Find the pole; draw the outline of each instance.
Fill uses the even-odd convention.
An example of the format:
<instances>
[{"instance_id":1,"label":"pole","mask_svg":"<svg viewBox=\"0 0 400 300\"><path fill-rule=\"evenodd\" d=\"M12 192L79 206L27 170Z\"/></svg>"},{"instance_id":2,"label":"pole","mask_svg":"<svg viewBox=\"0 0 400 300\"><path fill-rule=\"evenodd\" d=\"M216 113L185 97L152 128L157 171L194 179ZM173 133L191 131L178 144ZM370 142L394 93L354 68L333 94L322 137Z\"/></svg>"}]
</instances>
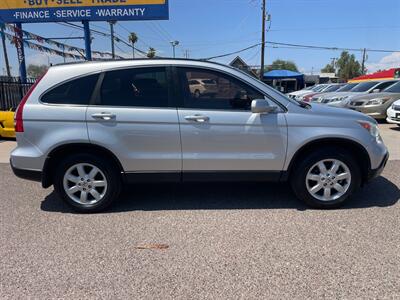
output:
<instances>
[{"instance_id":1,"label":"pole","mask_svg":"<svg viewBox=\"0 0 400 300\"><path fill-rule=\"evenodd\" d=\"M10 77L11 77L11 73L10 68L8 56L6 45L4 30L4 25L2 24L0 25L1 33L2 44L3 46L4 56L6 67L7 76Z\"/></svg>"},{"instance_id":2,"label":"pole","mask_svg":"<svg viewBox=\"0 0 400 300\"><path fill-rule=\"evenodd\" d=\"M174 43L173 46L173 58L177 57L176 56L175 49L176 45Z\"/></svg>"},{"instance_id":3,"label":"pole","mask_svg":"<svg viewBox=\"0 0 400 300\"><path fill-rule=\"evenodd\" d=\"M89 24L89 21L82 21L83 26L84 28L84 32L85 46L86 60L90 61L92 60L91 43L91 36Z\"/></svg>"},{"instance_id":4,"label":"pole","mask_svg":"<svg viewBox=\"0 0 400 300\"><path fill-rule=\"evenodd\" d=\"M265 33L266 25L265 27L266 15L266 0L263 0L262 5L262 28L261 47L261 61L260 80L264 79L263 78L265 65Z\"/></svg>"},{"instance_id":5,"label":"pole","mask_svg":"<svg viewBox=\"0 0 400 300\"><path fill-rule=\"evenodd\" d=\"M115 48L114 31L114 26L116 22L117 21L109 21L111 34L111 41L112 55L112 59L115 60Z\"/></svg>"},{"instance_id":6,"label":"pole","mask_svg":"<svg viewBox=\"0 0 400 300\"><path fill-rule=\"evenodd\" d=\"M22 24L20 23L16 23L17 33L16 32L17 38L17 42L16 44L17 48L17 52L19 63L19 71L21 83L26 83L27 79L26 71L26 67L25 56L23 39Z\"/></svg>"},{"instance_id":7,"label":"pole","mask_svg":"<svg viewBox=\"0 0 400 300\"><path fill-rule=\"evenodd\" d=\"M363 51L362 66L361 68L362 74L365 74L365 70L366 54L366 48L364 48Z\"/></svg>"}]
</instances>

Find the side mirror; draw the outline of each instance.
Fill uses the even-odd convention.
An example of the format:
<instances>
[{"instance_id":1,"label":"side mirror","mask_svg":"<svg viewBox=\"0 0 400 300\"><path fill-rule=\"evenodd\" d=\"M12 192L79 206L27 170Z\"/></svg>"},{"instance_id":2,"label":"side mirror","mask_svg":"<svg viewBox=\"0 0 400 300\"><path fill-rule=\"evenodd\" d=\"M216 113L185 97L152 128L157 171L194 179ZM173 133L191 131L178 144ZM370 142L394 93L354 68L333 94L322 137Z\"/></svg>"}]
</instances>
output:
<instances>
[{"instance_id":1,"label":"side mirror","mask_svg":"<svg viewBox=\"0 0 400 300\"><path fill-rule=\"evenodd\" d=\"M251 109L252 113L258 113L263 114L263 113L267 114L272 112L276 110L276 107L274 106L270 106L267 100L263 99L255 99L257 100L253 100L251 104Z\"/></svg>"},{"instance_id":2,"label":"side mirror","mask_svg":"<svg viewBox=\"0 0 400 300\"><path fill-rule=\"evenodd\" d=\"M374 93L379 93L380 91L380 89L375 89L371 92Z\"/></svg>"}]
</instances>

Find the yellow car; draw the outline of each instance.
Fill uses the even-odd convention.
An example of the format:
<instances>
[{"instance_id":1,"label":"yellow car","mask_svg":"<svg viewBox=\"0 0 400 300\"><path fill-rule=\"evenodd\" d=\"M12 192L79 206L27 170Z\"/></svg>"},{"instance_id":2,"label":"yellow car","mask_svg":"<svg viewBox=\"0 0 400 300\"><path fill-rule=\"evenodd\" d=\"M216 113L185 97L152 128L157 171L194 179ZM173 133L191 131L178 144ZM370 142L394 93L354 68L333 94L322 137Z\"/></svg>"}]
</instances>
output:
<instances>
[{"instance_id":1,"label":"yellow car","mask_svg":"<svg viewBox=\"0 0 400 300\"><path fill-rule=\"evenodd\" d=\"M15 138L14 117L14 112L12 111L0 111L0 137L7 138Z\"/></svg>"}]
</instances>

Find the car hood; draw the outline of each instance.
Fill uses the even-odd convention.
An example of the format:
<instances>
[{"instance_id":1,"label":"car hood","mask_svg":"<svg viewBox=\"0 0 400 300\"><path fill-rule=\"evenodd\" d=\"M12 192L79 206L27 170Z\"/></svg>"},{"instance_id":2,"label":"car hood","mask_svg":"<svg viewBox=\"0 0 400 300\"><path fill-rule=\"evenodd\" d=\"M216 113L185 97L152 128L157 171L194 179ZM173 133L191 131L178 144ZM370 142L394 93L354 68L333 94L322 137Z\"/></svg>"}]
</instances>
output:
<instances>
[{"instance_id":1,"label":"car hood","mask_svg":"<svg viewBox=\"0 0 400 300\"><path fill-rule=\"evenodd\" d=\"M301 96L309 93L313 93L313 91L309 90L299 90L301 91L297 91L289 93L288 94L288 95L297 96Z\"/></svg>"},{"instance_id":2,"label":"car hood","mask_svg":"<svg viewBox=\"0 0 400 300\"><path fill-rule=\"evenodd\" d=\"M314 114L316 114L320 116L326 116L351 119L358 120L363 120L375 123L374 119L364 114L350 109L333 107L321 104L320 104L315 103L311 104L310 112Z\"/></svg>"}]
</instances>

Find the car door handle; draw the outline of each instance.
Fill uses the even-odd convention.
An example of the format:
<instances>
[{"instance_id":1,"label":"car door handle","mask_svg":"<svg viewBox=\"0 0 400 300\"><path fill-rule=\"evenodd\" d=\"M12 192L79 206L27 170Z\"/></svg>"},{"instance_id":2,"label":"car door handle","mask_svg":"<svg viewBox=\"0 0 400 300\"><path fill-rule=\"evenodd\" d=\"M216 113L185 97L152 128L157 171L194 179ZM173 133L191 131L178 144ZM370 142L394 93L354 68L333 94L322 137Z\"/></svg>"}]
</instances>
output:
<instances>
[{"instance_id":1,"label":"car door handle","mask_svg":"<svg viewBox=\"0 0 400 300\"><path fill-rule=\"evenodd\" d=\"M211 119L209 117L201 115L193 115L189 116L185 116L185 120L193 122L197 122L202 123L207 122Z\"/></svg>"},{"instance_id":2,"label":"car door handle","mask_svg":"<svg viewBox=\"0 0 400 300\"><path fill-rule=\"evenodd\" d=\"M101 113L97 113L90 115L95 119L99 119L108 121L116 118L116 116L115 115L110 113L103 112Z\"/></svg>"}]
</instances>

